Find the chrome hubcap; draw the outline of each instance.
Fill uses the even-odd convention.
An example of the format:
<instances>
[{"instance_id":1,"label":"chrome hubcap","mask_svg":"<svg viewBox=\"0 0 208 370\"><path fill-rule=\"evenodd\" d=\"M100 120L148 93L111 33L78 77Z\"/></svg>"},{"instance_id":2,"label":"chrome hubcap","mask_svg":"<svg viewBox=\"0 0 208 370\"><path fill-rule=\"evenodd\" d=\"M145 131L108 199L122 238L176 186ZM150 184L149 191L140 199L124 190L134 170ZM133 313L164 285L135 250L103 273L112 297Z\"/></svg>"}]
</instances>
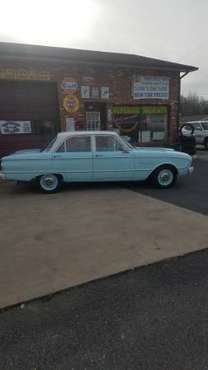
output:
<instances>
[{"instance_id":1,"label":"chrome hubcap","mask_svg":"<svg viewBox=\"0 0 208 370\"><path fill-rule=\"evenodd\" d=\"M56 176L52 175L44 175L46 176L42 176L40 180L40 183L43 189L48 190L53 190L57 187L58 183L58 180Z\"/></svg>"},{"instance_id":2,"label":"chrome hubcap","mask_svg":"<svg viewBox=\"0 0 208 370\"><path fill-rule=\"evenodd\" d=\"M163 169L165 170L161 170L158 175L158 180L159 184L163 186L167 186L171 184L173 180L174 176L171 170L167 169Z\"/></svg>"}]
</instances>

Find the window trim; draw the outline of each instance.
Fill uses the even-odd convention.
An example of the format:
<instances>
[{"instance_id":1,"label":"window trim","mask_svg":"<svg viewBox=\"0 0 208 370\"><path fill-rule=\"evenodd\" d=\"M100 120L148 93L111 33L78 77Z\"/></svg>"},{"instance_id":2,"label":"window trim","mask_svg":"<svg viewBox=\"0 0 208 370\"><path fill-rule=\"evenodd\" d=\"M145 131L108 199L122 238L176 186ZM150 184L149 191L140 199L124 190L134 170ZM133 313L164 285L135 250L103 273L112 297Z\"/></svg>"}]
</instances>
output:
<instances>
[{"instance_id":1,"label":"window trim","mask_svg":"<svg viewBox=\"0 0 208 370\"><path fill-rule=\"evenodd\" d=\"M56 152L58 152L58 151L64 143L64 152L59 152L62 153L92 153L93 151L92 139L92 135L88 134L89 135L78 135L70 136L64 139L60 145L56 148ZM67 140L70 140L74 138L78 138L79 137L89 137L90 139L90 151L84 152L85 151L81 152L78 151L72 152L67 151L67 147L66 144Z\"/></svg>"}]
</instances>

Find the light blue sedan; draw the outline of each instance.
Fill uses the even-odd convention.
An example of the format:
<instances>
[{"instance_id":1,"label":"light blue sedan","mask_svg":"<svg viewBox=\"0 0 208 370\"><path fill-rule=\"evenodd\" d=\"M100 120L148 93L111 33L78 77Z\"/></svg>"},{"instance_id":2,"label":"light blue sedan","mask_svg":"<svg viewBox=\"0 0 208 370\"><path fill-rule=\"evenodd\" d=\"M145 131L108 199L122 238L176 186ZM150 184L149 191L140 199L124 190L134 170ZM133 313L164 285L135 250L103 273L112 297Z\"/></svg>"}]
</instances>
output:
<instances>
[{"instance_id":1,"label":"light blue sedan","mask_svg":"<svg viewBox=\"0 0 208 370\"><path fill-rule=\"evenodd\" d=\"M59 133L54 140L52 140L46 148L41 151L35 150L27 150L18 152L3 158L2 159L2 170L0 177L9 180L30 182L35 180L43 191L49 193L53 193L59 190L63 182L122 181L137 181L149 179L157 186L161 188L168 188L174 185L178 177L190 174L193 170L192 163L192 158L187 154L170 149L162 148L135 148L125 141L116 132L100 131L77 131Z\"/></svg>"}]
</instances>

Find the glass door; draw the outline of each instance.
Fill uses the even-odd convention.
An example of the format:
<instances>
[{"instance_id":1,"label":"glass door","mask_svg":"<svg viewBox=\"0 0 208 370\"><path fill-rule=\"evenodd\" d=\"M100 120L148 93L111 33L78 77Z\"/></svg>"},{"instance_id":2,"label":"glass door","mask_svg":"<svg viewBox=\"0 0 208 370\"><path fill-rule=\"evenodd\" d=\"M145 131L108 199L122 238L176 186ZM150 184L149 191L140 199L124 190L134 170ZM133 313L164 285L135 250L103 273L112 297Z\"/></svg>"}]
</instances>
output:
<instances>
[{"instance_id":1,"label":"glass door","mask_svg":"<svg viewBox=\"0 0 208 370\"><path fill-rule=\"evenodd\" d=\"M91 112L86 112L86 122L87 130L91 131L100 130L101 124L100 112L94 111L89 111Z\"/></svg>"}]
</instances>

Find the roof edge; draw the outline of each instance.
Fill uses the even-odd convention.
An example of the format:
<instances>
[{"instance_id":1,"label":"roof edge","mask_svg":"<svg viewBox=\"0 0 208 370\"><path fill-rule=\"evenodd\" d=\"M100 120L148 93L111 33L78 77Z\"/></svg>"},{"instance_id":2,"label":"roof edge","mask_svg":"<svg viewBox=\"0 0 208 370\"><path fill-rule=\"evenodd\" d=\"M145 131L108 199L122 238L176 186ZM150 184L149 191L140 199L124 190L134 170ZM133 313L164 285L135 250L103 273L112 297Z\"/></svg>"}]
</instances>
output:
<instances>
[{"instance_id":1,"label":"roof edge","mask_svg":"<svg viewBox=\"0 0 208 370\"><path fill-rule=\"evenodd\" d=\"M134 54L111 52L100 51L80 49L69 48L53 46L35 45L19 43L0 42L0 57L19 58L17 57L38 58L42 59L47 58L53 58L57 60L68 60L84 62L92 62L98 64L117 64L134 68L149 67L160 69L172 70L180 72L192 72L198 70L198 68L193 66L161 60L161 59L152 58Z\"/></svg>"}]
</instances>

